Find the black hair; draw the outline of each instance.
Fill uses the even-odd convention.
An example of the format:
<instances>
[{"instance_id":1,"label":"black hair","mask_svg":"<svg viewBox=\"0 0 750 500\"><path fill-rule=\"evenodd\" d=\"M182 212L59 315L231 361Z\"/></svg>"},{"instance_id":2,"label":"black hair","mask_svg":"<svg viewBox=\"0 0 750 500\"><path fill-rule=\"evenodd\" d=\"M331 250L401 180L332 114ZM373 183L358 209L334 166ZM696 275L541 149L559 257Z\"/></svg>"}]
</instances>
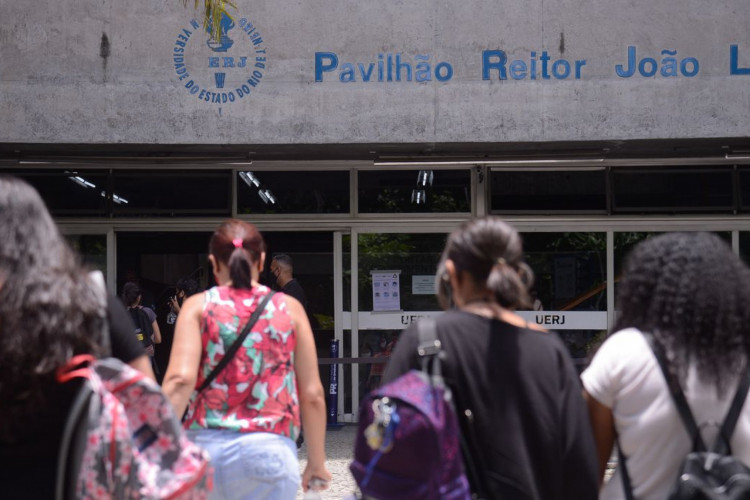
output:
<instances>
[{"instance_id":1,"label":"black hair","mask_svg":"<svg viewBox=\"0 0 750 500\"><path fill-rule=\"evenodd\" d=\"M516 309L529 306L530 302L528 290L533 283L533 273L523 260L523 253L520 235L514 228L495 216L487 216L466 221L449 236L439 264L436 279L438 298L442 306L446 308L450 306L449 288L446 284L445 262L448 258L454 262L457 273L468 272L477 284L486 286L493 294L496 300L501 306L511 309Z\"/></svg>"},{"instance_id":2,"label":"black hair","mask_svg":"<svg viewBox=\"0 0 750 500\"><path fill-rule=\"evenodd\" d=\"M684 386L690 364L696 366L699 379L716 387L721 395L726 388L727 383L733 381L744 366L750 349L750 270L718 236L708 233L670 233L651 238L637 245L627 258L619 288L619 311L615 330L632 327L651 334L667 353L669 368Z\"/></svg>"},{"instance_id":3,"label":"black hair","mask_svg":"<svg viewBox=\"0 0 750 500\"><path fill-rule=\"evenodd\" d=\"M81 267L72 251L58 231L38 193L29 185L18 179L0 176L0 330L2 337L0 344L0 399L3 409L0 413L0 441L8 442L21 438L22 432L34 426L30 423L46 411L51 411L51 399L60 389L55 377L57 370L76 354L99 354L102 336L106 322L106 308L105 295Z\"/></svg>"},{"instance_id":4,"label":"black hair","mask_svg":"<svg viewBox=\"0 0 750 500\"><path fill-rule=\"evenodd\" d=\"M190 278L181 278L176 284L176 289L184 291L186 297L189 297L199 292L199 288L198 284L194 279Z\"/></svg>"},{"instance_id":5,"label":"black hair","mask_svg":"<svg viewBox=\"0 0 750 500\"><path fill-rule=\"evenodd\" d=\"M132 307L136 305L138 298L143 294L138 284L131 282L126 282L123 287L120 298L126 307Z\"/></svg>"},{"instance_id":6,"label":"black hair","mask_svg":"<svg viewBox=\"0 0 750 500\"><path fill-rule=\"evenodd\" d=\"M280 266L291 271L293 270L293 260L289 255L281 253L282 254L274 254L273 258Z\"/></svg>"},{"instance_id":7,"label":"black hair","mask_svg":"<svg viewBox=\"0 0 750 500\"><path fill-rule=\"evenodd\" d=\"M220 262L228 266L233 288L252 288L252 265L258 261L265 250L265 243L261 234L253 224L236 219L228 219L219 226L212 236L209 243L209 252Z\"/></svg>"}]
</instances>

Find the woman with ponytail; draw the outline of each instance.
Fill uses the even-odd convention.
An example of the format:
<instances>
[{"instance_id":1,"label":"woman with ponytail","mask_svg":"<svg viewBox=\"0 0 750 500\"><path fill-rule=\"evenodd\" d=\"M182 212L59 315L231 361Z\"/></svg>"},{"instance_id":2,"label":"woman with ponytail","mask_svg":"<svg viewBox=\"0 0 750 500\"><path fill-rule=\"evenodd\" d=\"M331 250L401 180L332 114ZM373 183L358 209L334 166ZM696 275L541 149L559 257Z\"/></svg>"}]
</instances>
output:
<instances>
[{"instance_id":1,"label":"woman with ponytail","mask_svg":"<svg viewBox=\"0 0 750 500\"><path fill-rule=\"evenodd\" d=\"M530 325L513 310L530 305L529 290L533 280L532 270L524 263L520 237L514 229L496 217L483 217L466 222L449 236L438 269L436 280L439 303L448 311L437 319L437 335L440 340L443 375L452 392L464 442L464 459L470 458L476 472L467 471L472 490L482 498L543 499L594 499L597 495L597 463L591 456L595 447L577 374L566 348L557 336ZM402 334L385 370L384 383L420 365L417 358L418 330L414 325Z\"/></svg>"},{"instance_id":2,"label":"woman with ponytail","mask_svg":"<svg viewBox=\"0 0 750 500\"><path fill-rule=\"evenodd\" d=\"M266 257L264 240L255 225L232 219L221 224L210 239L209 257L218 286L190 297L183 303L176 325L172 351L163 387L178 414L185 414L184 424L190 437L210 453L215 471L215 483L212 498L295 499L300 482L295 441L300 430L300 414L304 423L308 452L308 463L300 480L305 491L313 477L329 482L330 475L326 468L324 444L326 419L324 394L318 371L317 358L312 331L303 307L297 300L281 293L272 294L264 304L271 290L257 282ZM230 349L254 314L258 318L233 354ZM214 371L226 355L232 357L226 365Z\"/></svg>"}]
</instances>

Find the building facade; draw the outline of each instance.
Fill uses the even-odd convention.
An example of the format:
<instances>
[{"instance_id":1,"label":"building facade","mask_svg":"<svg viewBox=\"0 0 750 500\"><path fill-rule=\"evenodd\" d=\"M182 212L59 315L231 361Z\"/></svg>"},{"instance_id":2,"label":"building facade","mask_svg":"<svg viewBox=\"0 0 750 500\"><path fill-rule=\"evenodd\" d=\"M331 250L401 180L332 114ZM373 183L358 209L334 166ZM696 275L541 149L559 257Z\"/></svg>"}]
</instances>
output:
<instances>
[{"instance_id":1,"label":"building facade","mask_svg":"<svg viewBox=\"0 0 750 500\"><path fill-rule=\"evenodd\" d=\"M6 21L0 30L0 171L22 176L39 189L63 230L91 265L102 268L113 291L135 276L152 294L158 311L178 279L191 275L205 287L212 283L206 259L207 238L220 221L232 215L256 223L268 239L269 253L287 253L294 259L296 276L306 290L321 357L327 357L330 340L339 340L340 354L337 420L351 420L362 395L376 384L388 346L411 321L439 313L433 294L434 270L447 233L468 217L491 213L501 215L523 232L527 259L536 273L537 310L522 312L530 320L559 331L581 365L615 319L617 277L626 251L649 234L678 230L719 232L743 257L750 253L750 16L740 0L713 3L642 0L626 2L449 2L427 0L368 3L328 0L239 2L224 15L218 37L209 37L199 13L176 2L125 3L105 0L94 6L68 0L25 3L0 0Z\"/></svg>"}]
</instances>

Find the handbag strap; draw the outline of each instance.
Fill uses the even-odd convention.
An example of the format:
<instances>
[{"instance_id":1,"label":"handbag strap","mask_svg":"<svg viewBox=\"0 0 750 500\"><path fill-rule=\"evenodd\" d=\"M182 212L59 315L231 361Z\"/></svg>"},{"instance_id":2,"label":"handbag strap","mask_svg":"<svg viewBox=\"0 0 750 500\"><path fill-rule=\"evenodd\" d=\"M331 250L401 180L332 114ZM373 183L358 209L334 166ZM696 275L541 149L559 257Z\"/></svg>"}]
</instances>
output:
<instances>
[{"instance_id":1,"label":"handbag strap","mask_svg":"<svg viewBox=\"0 0 750 500\"><path fill-rule=\"evenodd\" d=\"M258 320L265 309L266 306L275 292L271 291L261 301L248 320L241 332L220 361L214 368L206 378L196 392L199 393L206 389L222 370L227 366L241 346L252 328Z\"/></svg>"},{"instance_id":2,"label":"handbag strap","mask_svg":"<svg viewBox=\"0 0 750 500\"><path fill-rule=\"evenodd\" d=\"M434 318L423 318L417 324L419 342L417 352L421 364L422 372L428 375L432 383L442 385L450 406L455 415L455 408L450 389L443 383L441 362L442 345L437 335L436 322ZM469 481L476 489L475 494L472 498L484 499L489 498L485 493L486 489L483 477L475 463L468 443L459 424L458 429L460 447ZM432 360L432 374L427 368Z\"/></svg>"}]
</instances>

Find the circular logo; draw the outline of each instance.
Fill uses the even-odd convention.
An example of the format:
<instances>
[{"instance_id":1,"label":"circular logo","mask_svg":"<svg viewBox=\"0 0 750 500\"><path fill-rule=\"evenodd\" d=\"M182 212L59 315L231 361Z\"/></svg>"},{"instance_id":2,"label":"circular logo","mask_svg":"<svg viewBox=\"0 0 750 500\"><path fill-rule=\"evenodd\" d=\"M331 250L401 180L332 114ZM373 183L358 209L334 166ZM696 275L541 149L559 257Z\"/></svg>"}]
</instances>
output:
<instances>
[{"instance_id":1,"label":"circular logo","mask_svg":"<svg viewBox=\"0 0 750 500\"><path fill-rule=\"evenodd\" d=\"M173 59L175 74L178 81L187 94L202 101L214 104L231 104L242 100L253 94L261 83L267 67L267 52L262 35L254 24L247 18L236 19L226 11L222 13L219 33L215 37L211 37L209 30L203 28L202 24L194 19L178 33L173 48Z\"/></svg>"}]
</instances>

